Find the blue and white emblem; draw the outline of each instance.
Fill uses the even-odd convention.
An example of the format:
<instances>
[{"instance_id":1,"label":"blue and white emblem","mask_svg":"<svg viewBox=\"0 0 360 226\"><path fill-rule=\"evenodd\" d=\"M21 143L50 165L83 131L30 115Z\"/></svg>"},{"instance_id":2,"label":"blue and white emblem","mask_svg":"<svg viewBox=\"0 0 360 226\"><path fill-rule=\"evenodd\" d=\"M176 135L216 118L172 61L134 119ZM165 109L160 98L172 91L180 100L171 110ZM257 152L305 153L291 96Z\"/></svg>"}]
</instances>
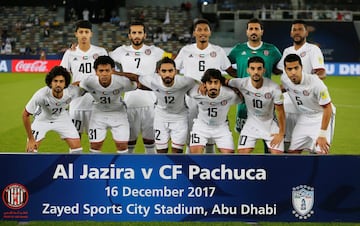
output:
<instances>
[{"instance_id":1,"label":"blue and white emblem","mask_svg":"<svg viewBox=\"0 0 360 226\"><path fill-rule=\"evenodd\" d=\"M292 202L294 210L292 211L295 216L300 219L306 219L310 217L314 212L312 209L313 208L314 200L314 188L306 185L300 185L298 186L293 188L292 193Z\"/></svg>"}]
</instances>

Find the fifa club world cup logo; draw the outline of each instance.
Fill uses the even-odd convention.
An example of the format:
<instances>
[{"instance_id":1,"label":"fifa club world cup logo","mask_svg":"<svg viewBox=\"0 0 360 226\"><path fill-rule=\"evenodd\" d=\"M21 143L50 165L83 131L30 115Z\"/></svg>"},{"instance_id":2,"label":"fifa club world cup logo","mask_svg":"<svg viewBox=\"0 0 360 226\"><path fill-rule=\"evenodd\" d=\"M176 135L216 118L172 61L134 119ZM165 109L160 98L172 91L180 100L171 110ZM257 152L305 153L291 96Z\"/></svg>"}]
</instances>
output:
<instances>
[{"instance_id":1,"label":"fifa club world cup logo","mask_svg":"<svg viewBox=\"0 0 360 226\"><path fill-rule=\"evenodd\" d=\"M11 184L6 187L5 188L2 193L2 199L5 205L9 208L15 210L23 208L27 203L29 198L29 194L26 188L22 185L17 183L12 183L14 184Z\"/></svg>"}]
</instances>

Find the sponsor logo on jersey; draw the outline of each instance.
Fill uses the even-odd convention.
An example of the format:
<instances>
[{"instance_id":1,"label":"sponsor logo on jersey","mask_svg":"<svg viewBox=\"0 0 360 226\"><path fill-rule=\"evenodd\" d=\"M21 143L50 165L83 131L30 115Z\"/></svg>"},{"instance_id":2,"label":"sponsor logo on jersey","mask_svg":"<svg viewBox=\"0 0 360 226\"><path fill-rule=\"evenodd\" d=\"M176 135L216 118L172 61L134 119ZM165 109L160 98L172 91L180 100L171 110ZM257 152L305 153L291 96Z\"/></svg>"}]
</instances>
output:
<instances>
[{"instance_id":1,"label":"sponsor logo on jersey","mask_svg":"<svg viewBox=\"0 0 360 226\"><path fill-rule=\"evenodd\" d=\"M187 57L192 58L193 58L193 55L191 54Z\"/></svg>"},{"instance_id":2,"label":"sponsor logo on jersey","mask_svg":"<svg viewBox=\"0 0 360 226\"><path fill-rule=\"evenodd\" d=\"M297 218L302 219L306 219L310 217L314 212L312 209L313 208L314 200L314 188L306 185L300 185L296 187L293 187L292 192L292 204L294 209L292 212Z\"/></svg>"},{"instance_id":3,"label":"sponsor logo on jersey","mask_svg":"<svg viewBox=\"0 0 360 226\"><path fill-rule=\"evenodd\" d=\"M75 57L74 56L73 61L78 61L77 57Z\"/></svg>"},{"instance_id":4,"label":"sponsor logo on jersey","mask_svg":"<svg viewBox=\"0 0 360 226\"><path fill-rule=\"evenodd\" d=\"M26 188L22 185L17 183L13 183L4 188L3 192L2 193L2 198L3 202L8 208L16 210L19 209L23 208L27 203L29 198L29 194Z\"/></svg>"},{"instance_id":5,"label":"sponsor logo on jersey","mask_svg":"<svg viewBox=\"0 0 360 226\"><path fill-rule=\"evenodd\" d=\"M246 51L244 51L240 54L242 55L246 55ZM256 52L255 51L255 53L256 53Z\"/></svg>"}]
</instances>

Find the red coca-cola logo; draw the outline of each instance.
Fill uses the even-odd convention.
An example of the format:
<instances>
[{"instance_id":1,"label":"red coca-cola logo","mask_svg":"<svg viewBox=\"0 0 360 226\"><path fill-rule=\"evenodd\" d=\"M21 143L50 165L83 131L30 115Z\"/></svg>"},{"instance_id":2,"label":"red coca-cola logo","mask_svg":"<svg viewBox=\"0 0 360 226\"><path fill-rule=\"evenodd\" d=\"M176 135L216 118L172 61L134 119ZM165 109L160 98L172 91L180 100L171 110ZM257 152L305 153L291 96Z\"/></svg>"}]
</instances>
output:
<instances>
[{"instance_id":1,"label":"red coca-cola logo","mask_svg":"<svg viewBox=\"0 0 360 226\"><path fill-rule=\"evenodd\" d=\"M12 71L15 72L49 72L51 69L53 67L60 64L60 60L13 60L12 63Z\"/></svg>"},{"instance_id":2,"label":"red coca-cola logo","mask_svg":"<svg viewBox=\"0 0 360 226\"><path fill-rule=\"evenodd\" d=\"M48 71L47 66L47 61L40 61L40 60L32 62L27 63L22 60L16 64L15 69L16 71L27 72L44 72Z\"/></svg>"}]
</instances>

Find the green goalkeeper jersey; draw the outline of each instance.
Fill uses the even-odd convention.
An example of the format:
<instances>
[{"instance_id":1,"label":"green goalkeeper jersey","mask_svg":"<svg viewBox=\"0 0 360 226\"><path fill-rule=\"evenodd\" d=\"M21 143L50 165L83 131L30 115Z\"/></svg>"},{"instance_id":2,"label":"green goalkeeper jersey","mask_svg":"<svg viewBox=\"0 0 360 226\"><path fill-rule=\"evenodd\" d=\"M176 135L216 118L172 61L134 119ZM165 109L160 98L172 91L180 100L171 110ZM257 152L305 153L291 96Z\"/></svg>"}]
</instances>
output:
<instances>
[{"instance_id":1,"label":"green goalkeeper jersey","mask_svg":"<svg viewBox=\"0 0 360 226\"><path fill-rule=\"evenodd\" d=\"M248 42L238 44L233 48L228 56L232 64L236 63L237 67L237 74L239 78L243 78L249 76L247 72L247 63L249 58L253 56L258 56L263 58L265 63L265 67L266 71L265 72L264 77L271 78L273 67L276 67L277 62L281 59L281 54L277 47L272 44L267 43L263 42L258 48L253 48L249 47Z\"/></svg>"}]
</instances>

